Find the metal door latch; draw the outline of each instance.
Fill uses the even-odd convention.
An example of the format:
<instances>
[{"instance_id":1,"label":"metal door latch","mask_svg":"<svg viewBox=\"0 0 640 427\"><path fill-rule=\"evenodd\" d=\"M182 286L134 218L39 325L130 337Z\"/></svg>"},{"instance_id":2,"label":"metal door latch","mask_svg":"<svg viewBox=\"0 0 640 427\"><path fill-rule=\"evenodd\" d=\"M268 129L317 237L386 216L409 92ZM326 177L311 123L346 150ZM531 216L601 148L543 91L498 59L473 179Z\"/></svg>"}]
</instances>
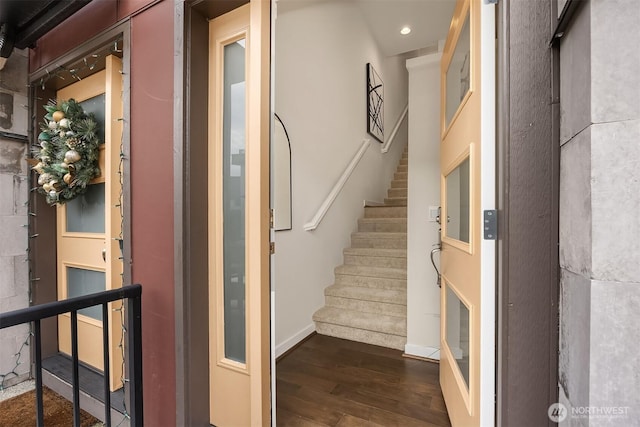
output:
<instances>
[{"instance_id":1,"label":"metal door latch","mask_svg":"<svg viewBox=\"0 0 640 427\"><path fill-rule=\"evenodd\" d=\"M484 240L497 240L497 210L484 210L484 216L483 220L484 228Z\"/></svg>"}]
</instances>

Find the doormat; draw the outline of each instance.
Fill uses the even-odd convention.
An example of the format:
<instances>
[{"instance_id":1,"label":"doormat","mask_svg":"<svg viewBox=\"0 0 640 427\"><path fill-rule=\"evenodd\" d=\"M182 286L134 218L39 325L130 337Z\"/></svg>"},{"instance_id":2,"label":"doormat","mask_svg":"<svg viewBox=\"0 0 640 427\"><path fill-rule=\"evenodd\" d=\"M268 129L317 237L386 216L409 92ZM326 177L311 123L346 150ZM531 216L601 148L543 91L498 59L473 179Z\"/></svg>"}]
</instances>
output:
<instances>
[{"instance_id":1,"label":"doormat","mask_svg":"<svg viewBox=\"0 0 640 427\"><path fill-rule=\"evenodd\" d=\"M36 399L35 390L30 391L6 400L0 403L0 427L32 426L36 426ZM73 403L46 387L43 388L44 426L73 426ZM81 410L81 427L90 427L103 424L99 420L83 410Z\"/></svg>"}]
</instances>

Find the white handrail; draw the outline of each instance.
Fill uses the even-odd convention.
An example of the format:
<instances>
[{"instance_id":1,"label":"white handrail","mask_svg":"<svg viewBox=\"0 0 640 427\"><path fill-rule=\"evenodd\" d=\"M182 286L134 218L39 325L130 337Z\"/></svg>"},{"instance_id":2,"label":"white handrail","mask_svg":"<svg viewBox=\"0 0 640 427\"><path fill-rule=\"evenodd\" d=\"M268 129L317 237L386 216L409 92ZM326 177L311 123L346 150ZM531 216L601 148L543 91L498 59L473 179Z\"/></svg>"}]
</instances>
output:
<instances>
[{"instance_id":1,"label":"white handrail","mask_svg":"<svg viewBox=\"0 0 640 427\"><path fill-rule=\"evenodd\" d=\"M381 148L381 153L387 153L396 136L401 124L407 116L408 110L408 102L403 111L399 117L389 137L386 141Z\"/></svg>"},{"instance_id":2,"label":"white handrail","mask_svg":"<svg viewBox=\"0 0 640 427\"><path fill-rule=\"evenodd\" d=\"M316 229L344 186L353 171L363 156L365 152L371 143L370 139L364 139L360 147L330 192L325 199L312 219L302 227L307 231L311 231Z\"/></svg>"}]
</instances>

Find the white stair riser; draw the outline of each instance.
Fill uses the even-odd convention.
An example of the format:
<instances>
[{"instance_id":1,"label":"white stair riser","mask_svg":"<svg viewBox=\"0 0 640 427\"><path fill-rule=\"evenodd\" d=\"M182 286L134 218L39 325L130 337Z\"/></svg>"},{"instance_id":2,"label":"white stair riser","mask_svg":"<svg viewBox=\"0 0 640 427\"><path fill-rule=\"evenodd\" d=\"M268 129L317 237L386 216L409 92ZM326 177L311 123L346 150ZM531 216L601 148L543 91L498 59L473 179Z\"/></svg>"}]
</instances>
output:
<instances>
[{"instance_id":1,"label":"white stair riser","mask_svg":"<svg viewBox=\"0 0 640 427\"><path fill-rule=\"evenodd\" d=\"M398 219L395 221L381 221L377 222L373 221L364 221L361 219L358 224L358 231L363 232L402 232L406 233L407 229L407 224L406 220Z\"/></svg>"},{"instance_id":2,"label":"white stair riser","mask_svg":"<svg viewBox=\"0 0 640 427\"><path fill-rule=\"evenodd\" d=\"M406 307L407 301L407 294L405 289L386 289L346 286L335 284L324 289L325 296L369 301L387 303L399 305Z\"/></svg>"},{"instance_id":3,"label":"white stair riser","mask_svg":"<svg viewBox=\"0 0 640 427\"><path fill-rule=\"evenodd\" d=\"M402 336L406 336L406 318L395 316L384 315L379 313L371 313L347 310L329 306L325 306L312 315L315 322L321 322L344 326L351 328Z\"/></svg>"},{"instance_id":4,"label":"white stair riser","mask_svg":"<svg viewBox=\"0 0 640 427\"><path fill-rule=\"evenodd\" d=\"M358 236L352 236L352 248L377 248L400 249L407 249L407 242L406 237L390 238L361 237Z\"/></svg>"},{"instance_id":5,"label":"white stair riser","mask_svg":"<svg viewBox=\"0 0 640 427\"><path fill-rule=\"evenodd\" d=\"M378 267L403 268L406 268L407 264L406 258L396 257L365 256L351 255L344 255L344 263L348 265L356 265Z\"/></svg>"},{"instance_id":6,"label":"white stair riser","mask_svg":"<svg viewBox=\"0 0 640 427\"><path fill-rule=\"evenodd\" d=\"M398 279L392 279L375 277L371 277L352 275L347 275L337 274L335 278L335 284L353 286L386 289L406 289L406 280Z\"/></svg>"},{"instance_id":7,"label":"white stair riser","mask_svg":"<svg viewBox=\"0 0 640 427\"><path fill-rule=\"evenodd\" d=\"M408 193L408 192L407 188L390 188L387 193L389 198L396 197L407 197Z\"/></svg>"},{"instance_id":8,"label":"white stair riser","mask_svg":"<svg viewBox=\"0 0 640 427\"><path fill-rule=\"evenodd\" d=\"M406 280L407 276L407 272L405 268L401 269L384 267L376 267L352 265L344 265L339 266L334 269L334 273L337 275L343 275L366 276L376 278L387 278L399 280Z\"/></svg>"},{"instance_id":9,"label":"white stair riser","mask_svg":"<svg viewBox=\"0 0 640 427\"><path fill-rule=\"evenodd\" d=\"M403 350L406 343L406 337L374 332L355 329L342 326L329 324L321 322L317 322L316 326L316 330L319 334L331 336L344 339L382 346L399 350Z\"/></svg>"},{"instance_id":10,"label":"white stair riser","mask_svg":"<svg viewBox=\"0 0 640 427\"><path fill-rule=\"evenodd\" d=\"M408 181L406 180L393 180L391 183L390 188L398 188L407 189L408 187Z\"/></svg>"},{"instance_id":11,"label":"white stair riser","mask_svg":"<svg viewBox=\"0 0 640 427\"><path fill-rule=\"evenodd\" d=\"M395 172L394 175L394 180L408 180L408 172Z\"/></svg>"},{"instance_id":12,"label":"white stair riser","mask_svg":"<svg viewBox=\"0 0 640 427\"><path fill-rule=\"evenodd\" d=\"M326 306L330 306L362 312L375 313L406 318L406 305L402 305L390 303L371 301L330 296L326 296L325 299Z\"/></svg>"},{"instance_id":13,"label":"white stair riser","mask_svg":"<svg viewBox=\"0 0 640 427\"><path fill-rule=\"evenodd\" d=\"M399 197L395 198L385 198L384 200L384 204L388 206L407 206L407 199L406 197L400 198L402 197Z\"/></svg>"},{"instance_id":14,"label":"white stair riser","mask_svg":"<svg viewBox=\"0 0 640 427\"><path fill-rule=\"evenodd\" d=\"M366 207L364 218L407 218L407 207Z\"/></svg>"}]
</instances>

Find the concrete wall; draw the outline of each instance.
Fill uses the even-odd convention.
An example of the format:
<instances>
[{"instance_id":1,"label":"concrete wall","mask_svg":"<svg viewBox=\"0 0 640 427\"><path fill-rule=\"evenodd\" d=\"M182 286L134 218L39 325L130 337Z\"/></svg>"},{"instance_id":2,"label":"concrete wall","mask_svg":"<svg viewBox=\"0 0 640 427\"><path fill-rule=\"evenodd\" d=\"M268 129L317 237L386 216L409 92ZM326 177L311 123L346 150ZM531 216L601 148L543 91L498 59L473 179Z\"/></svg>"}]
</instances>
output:
<instances>
[{"instance_id":1,"label":"concrete wall","mask_svg":"<svg viewBox=\"0 0 640 427\"><path fill-rule=\"evenodd\" d=\"M439 224L429 217L429 208L440 204L440 75L440 52L407 60L406 65L409 72L409 157L407 261L407 343L405 349L405 353L439 360L440 334L440 290L436 285L437 275L429 259L429 253L438 240ZM439 253L434 259L439 266Z\"/></svg>"},{"instance_id":2,"label":"concrete wall","mask_svg":"<svg viewBox=\"0 0 640 427\"><path fill-rule=\"evenodd\" d=\"M29 290L27 254L28 238L26 202L29 194L27 177L28 169L25 159L28 153L27 142L0 137L0 313L27 307L29 303ZM28 113L27 106L27 52L15 50L0 73L0 93L10 95L11 98L3 96L3 100L12 99L12 107L8 109L3 104L0 131L9 133L26 135ZM5 387L19 382L29 377L30 365L30 347L24 345L29 335L29 325L20 325L12 328L0 330L0 387ZM9 117L8 110L12 111Z\"/></svg>"},{"instance_id":3,"label":"concrete wall","mask_svg":"<svg viewBox=\"0 0 640 427\"><path fill-rule=\"evenodd\" d=\"M389 134L407 101L407 73L403 59L398 57L385 58L381 54L356 5L350 2L328 1L299 2L279 0L275 33L275 110L286 126L291 141L292 159L292 230L276 232L275 277L276 307L276 355L281 353L314 330L311 315L324 304L323 289L334 282L333 269L342 263L342 250L350 245L350 233L356 230L356 220L363 215L363 199L382 201L407 140L405 126L388 154L380 154L380 144L366 133L366 63L371 62L384 81L385 136ZM305 231L302 226L312 219L317 210L357 151L365 138L371 138L372 143L318 228L313 231Z\"/></svg>"},{"instance_id":4,"label":"concrete wall","mask_svg":"<svg viewBox=\"0 0 640 427\"><path fill-rule=\"evenodd\" d=\"M640 303L640 222L637 215L640 210L640 76L640 34L636 21L640 14L640 3L630 0L592 0L579 10L561 45L561 178L560 201L560 252L561 278L559 375L561 401L570 409L564 425L597 426L636 425L640 423L640 335L637 328ZM615 416L597 411L614 411ZM593 413L585 416L585 408Z\"/></svg>"}]
</instances>

